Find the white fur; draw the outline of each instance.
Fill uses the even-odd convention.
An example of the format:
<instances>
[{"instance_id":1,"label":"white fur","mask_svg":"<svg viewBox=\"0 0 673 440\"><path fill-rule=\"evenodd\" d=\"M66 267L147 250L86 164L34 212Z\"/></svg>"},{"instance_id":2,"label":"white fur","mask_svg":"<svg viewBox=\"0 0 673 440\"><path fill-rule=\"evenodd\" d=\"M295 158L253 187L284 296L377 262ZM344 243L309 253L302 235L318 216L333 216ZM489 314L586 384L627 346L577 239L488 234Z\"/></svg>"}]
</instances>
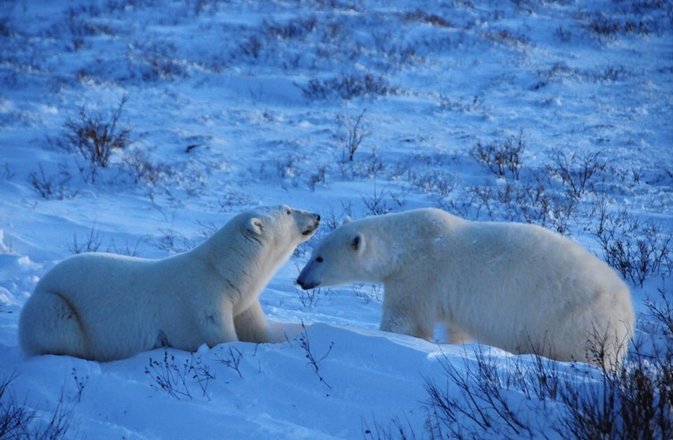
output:
<instances>
[{"instance_id":1,"label":"white fur","mask_svg":"<svg viewBox=\"0 0 673 440\"><path fill-rule=\"evenodd\" d=\"M192 251L160 260L152 260L109 254L90 253L77 255L58 264L41 279L22 311L19 324L19 341L27 354L64 354L104 361L125 358L139 352L161 346L167 346L194 351L203 343L213 346L219 343L240 340L262 342L269 341L269 327L257 298L275 271L286 261L299 243L309 238L318 225L319 216L281 206L271 208L258 208L236 216L214 235Z\"/></svg>"},{"instance_id":2,"label":"white fur","mask_svg":"<svg viewBox=\"0 0 673 440\"><path fill-rule=\"evenodd\" d=\"M445 324L451 342L462 342L472 338L517 353L536 353L560 360L597 361L592 354L592 344L605 348L605 365L611 367L624 356L634 328L634 314L628 287L609 266L569 239L540 227L526 224L467 221L436 209L421 209L403 213L369 218L343 225L325 238L316 248L297 281L306 289L355 281L382 282L385 288L381 329L431 339L437 322Z\"/></svg>"}]
</instances>

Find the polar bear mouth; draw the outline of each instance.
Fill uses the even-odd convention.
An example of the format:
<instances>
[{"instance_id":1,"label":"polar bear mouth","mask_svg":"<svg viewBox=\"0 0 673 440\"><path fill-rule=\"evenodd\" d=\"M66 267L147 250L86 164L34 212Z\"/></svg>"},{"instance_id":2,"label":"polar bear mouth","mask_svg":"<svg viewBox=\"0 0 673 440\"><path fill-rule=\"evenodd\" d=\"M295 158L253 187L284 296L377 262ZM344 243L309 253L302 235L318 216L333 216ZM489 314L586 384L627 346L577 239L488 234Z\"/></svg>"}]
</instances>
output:
<instances>
[{"instance_id":1,"label":"polar bear mouth","mask_svg":"<svg viewBox=\"0 0 673 440\"><path fill-rule=\"evenodd\" d=\"M310 227L303 232L302 233L303 236L310 236L314 233L317 228L317 225Z\"/></svg>"},{"instance_id":2,"label":"polar bear mouth","mask_svg":"<svg viewBox=\"0 0 673 440\"><path fill-rule=\"evenodd\" d=\"M312 214L311 216L311 220L304 231L303 230L301 234L305 237L309 237L316 231L319 226L320 222L320 215L316 214Z\"/></svg>"}]
</instances>

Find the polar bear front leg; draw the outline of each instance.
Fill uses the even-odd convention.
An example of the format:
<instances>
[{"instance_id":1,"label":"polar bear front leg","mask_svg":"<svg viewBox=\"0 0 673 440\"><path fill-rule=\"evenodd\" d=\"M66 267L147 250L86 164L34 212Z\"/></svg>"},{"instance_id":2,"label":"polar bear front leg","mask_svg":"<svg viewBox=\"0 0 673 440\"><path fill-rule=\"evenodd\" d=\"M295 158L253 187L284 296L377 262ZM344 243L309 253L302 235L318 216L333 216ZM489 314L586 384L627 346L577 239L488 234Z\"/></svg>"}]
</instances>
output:
<instances>
[{"instance_id":1,"label":"polar bear front leg","mask_svg":"<svg viewBox=\"0 0 673 440\"><path fill-rule=\"evenodd\" d=\"M206 343L210 347L226 342L233 342L238 340L234 324L234 319L231 306L229 306L212 313L207 312L204 317L203 321L201 325L201 330Z\"/></svg>"},{"instance_id":2,"label":"polar bear front leg","mask_svg":"<svg viewBox=\"0 0 673 440\"><path fill-rule=\"evenodd\" d=\"M472 340L471 336L450 320L445 320L444 324L445 326L447 342L450 344L463 344L468 342Z\"/></svg>"},{"instance_id":3,"label":"polar bear front leg","mask_svg":"<svg viewBox=\"0 0 673 440\"><path fill-rule=\"evenodd\" d=\"M239 340L247 342L254 342L261 343L270 341L270 329L260 304L259 301L254 301L250 307L234 317L235 330Z\"/></svg>"},{"instance_id":4,"label":"polar bear front leg","mask_svg":"<svg viewBox=\"0 0 673 440\"><path fill-rule=\"evenodd\" d=\"M397 290L392 291L386 287L384 295L383 308L383 314L380 326L380 330L417 337L430 341L434 337L433 329L434 321L434 316L423 316L422 310L419 310L418 305L412 300L413 296L400 294Z\"/></svg>"}]
</instances>

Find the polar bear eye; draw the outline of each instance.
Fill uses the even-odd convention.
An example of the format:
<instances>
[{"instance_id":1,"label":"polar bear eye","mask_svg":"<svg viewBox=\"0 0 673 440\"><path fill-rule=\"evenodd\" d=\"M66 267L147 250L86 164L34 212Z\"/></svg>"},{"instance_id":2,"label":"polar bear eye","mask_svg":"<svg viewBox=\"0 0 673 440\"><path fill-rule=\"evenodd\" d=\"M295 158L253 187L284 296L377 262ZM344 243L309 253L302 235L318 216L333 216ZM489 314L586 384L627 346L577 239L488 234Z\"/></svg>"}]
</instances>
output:
<instances>
[{"instance_id":1,"label":"polar bear eye","mask_svg":"<svg viewBox=\"0 0 673 440\"><path fill-rule=\"evenodd\" d=\"M292 213L291 209L287 209L286 212L287 215L291 215Z\"/></svg>"},{"instance_id":2,"label":"polar bear eye","mask_svg":"<svg viewBox=\"0 0 673 440\"><path fill-rule=\"evenodd\" d=\"M324 261L323 258L324 257L319 256L316 258L316 262L321 263Z\"/></svg>"}]
</instances>

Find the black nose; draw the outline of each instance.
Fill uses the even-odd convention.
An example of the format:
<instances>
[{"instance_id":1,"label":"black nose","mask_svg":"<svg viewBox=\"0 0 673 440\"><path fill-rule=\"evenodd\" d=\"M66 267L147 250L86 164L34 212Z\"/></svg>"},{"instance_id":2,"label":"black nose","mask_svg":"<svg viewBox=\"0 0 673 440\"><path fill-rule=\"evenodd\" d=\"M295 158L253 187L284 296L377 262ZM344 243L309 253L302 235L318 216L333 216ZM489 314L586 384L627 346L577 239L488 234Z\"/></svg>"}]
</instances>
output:
<instances>
[{"instance_id":1,"label":"black nose","mask_svg":"<svg viewBox=\"0 0 673 440\"><path fill-rule=\"evenodd\" d=\"M316 214L316 221L317 221L319 222L321 218L319 214Z\"/></svg>"}]
</instances>

